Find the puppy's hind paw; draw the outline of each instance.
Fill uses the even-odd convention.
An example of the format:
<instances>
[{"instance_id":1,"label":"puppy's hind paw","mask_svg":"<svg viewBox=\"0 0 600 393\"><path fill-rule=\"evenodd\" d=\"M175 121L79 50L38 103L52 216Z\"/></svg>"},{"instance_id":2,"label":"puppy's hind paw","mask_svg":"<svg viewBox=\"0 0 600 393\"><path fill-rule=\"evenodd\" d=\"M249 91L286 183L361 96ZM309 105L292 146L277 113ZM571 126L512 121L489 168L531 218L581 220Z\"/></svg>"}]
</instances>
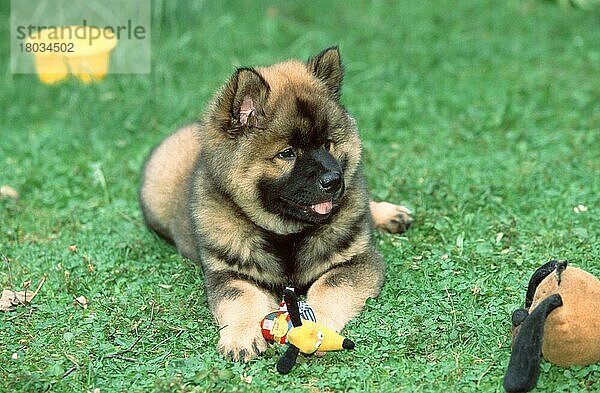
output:
<instances>
[{"instance_id":1,"label":"puppy's hind paw","mask_svg":"<svg viewBox=\"0 0 600 393\"><path fill-rule=\"evenodd\" d=\"M387 202L378 202L370 201L370 209L374 224L377 229L391 233L403 233L410 227L413 221L412 212L407 208L405 206L392 204Z\"/></svg>"}]
</instances>

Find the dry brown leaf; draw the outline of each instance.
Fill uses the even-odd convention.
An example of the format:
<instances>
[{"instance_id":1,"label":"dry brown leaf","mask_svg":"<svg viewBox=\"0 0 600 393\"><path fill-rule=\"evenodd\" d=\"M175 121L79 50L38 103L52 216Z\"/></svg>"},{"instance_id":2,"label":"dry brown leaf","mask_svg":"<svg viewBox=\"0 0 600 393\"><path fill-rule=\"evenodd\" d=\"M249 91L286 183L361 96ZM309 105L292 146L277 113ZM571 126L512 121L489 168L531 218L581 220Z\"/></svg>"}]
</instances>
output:
<instances>
[{"instance_id":1,"label":"dry brown leaf","mask_svg":"<svg viewBox=\"0 0 600 393\"><path fill-rule=\"evenodd\" d=\"M245 371L244 373L240 375L240 380L245 383L250 384L252 383L253 377L251 375L247 375L247 374Z\"/></svg>"},{"instance_id":2,"label":"dry brown leaf","mask_svg":"<svg viewBox=\"0 0 600 393\"><path fill-rule=\"evenodd\" d=\"M19 200L19 195L17 191L15 189L8 185L4 185L0 186L0 197L7 197L17 201Z\"/></svg>"},{"instance_id":3,"label":"dry brown leaf","mask_svg":"<svg viewBox=\"0 0 600 393\"><path fill-rule=\"evenodd\" d=\"M26 290L27 291L15 291L7 289L2 290L2 295L0 299L0 311L11 311L15 309L17 305L28 305L32 299L34 292Z\"/></svg>"},{"instance_id":4,"label":"dry brown leaf","mask_svg":"<svg viewBox=\"0 0 600 393\"><path fill-rule=\"evenodd\" d=\"M46 279L45 275L40 282L36 290L32 291L25 289L25 291L16 291L8 289L4 289L0 298L0 311L11 311L15 310L18 305L28 306L36 296L41 288Z\"/></svg>"},{"instance_id":5,"label":"dry brown leaf","mask_svg":"<svg viewBox=\"0 0 600 393\"><path fill-rule=\"evenodd\" d=\"M89 306L88 305L89 302L87 298L84 298L86 297L82 295L74 298L76 299L73 301L73 305L77 306L78 305L85 309Z\"/></svg>"}]
</instances>

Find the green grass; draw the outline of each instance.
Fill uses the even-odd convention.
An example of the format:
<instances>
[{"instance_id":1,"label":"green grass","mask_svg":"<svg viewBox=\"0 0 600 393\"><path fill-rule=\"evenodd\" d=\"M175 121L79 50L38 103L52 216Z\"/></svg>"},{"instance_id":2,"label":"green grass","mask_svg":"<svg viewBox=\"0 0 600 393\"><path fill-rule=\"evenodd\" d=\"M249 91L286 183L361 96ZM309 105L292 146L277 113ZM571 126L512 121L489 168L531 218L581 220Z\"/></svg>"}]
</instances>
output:
<instances>
[{"instance_id":1,"label":"green grass","mask_svg":"<svg viewBox=\"0 0 600 393\"><path fill-rule=\"evenodd\" d=\"M0 199L0 251L8 260L0 260L0 286L18 289L29 279L34 287L46 273L47 280L32 306L0 314L0 391L238 391L499 391L510 352L510 314L521 305L530 273L549 258L563 258L600 276L600 20L598 12L564 9L549 1L468 1L452 2L324 2L269 4L206 2L200 6L154 1L152 74L148 75L109 75L103 83L86 86L72 81L53 86L41 85L33 75L10 75L7 39L1 41L0 96L0 183L13 186L22 200ZM139 169L150 148L176 127L197 117L212 93L237 66L270 63L290 57L306 58L333 44L340 44L347 70L342 102L356 116L364 141L364 165L373 196L411 206L417 222L405 235L375 235L389 268L383 292L343 332L357 343L357 350L304 360L287 376L278 375L274 367L280 350L274 349L247 364L229 363L216 352L217 327L206 307L201 270L144 228L136 199ZM538 388L547 392L600 390L600 365L562 369L544 362ZM127 355L136 362L105 357L129 346L140 336L140 340ZM71 304L81 294L91 301L85 310ZM8 2L1 2L0 17L8 19ZM574 206L587 205L588 211L576 215ZM8 36L7 23L0 24L0 34ZM252 377L251 384L240 380L243 375Z\"/></svg>"}]
</instances>

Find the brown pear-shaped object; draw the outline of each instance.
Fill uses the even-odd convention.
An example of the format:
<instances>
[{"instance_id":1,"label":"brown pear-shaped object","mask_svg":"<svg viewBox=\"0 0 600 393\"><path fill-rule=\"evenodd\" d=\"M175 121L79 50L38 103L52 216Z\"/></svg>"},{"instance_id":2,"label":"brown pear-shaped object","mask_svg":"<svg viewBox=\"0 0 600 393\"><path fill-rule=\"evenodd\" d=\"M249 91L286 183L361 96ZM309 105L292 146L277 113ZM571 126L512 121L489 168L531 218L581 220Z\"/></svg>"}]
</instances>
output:
<instances>
[{"instance_id":1,"label":"brown pear-shaped object","mask_svg":"<svg viewBox=\"0 0 600 393\"><path fill-rule=\"evenodd\" d=\"M557 293L562 297L563 305L550 313L546 319L542 352L544 358L552 363L565 367L576 365L586 366L600 361L600 280L591 274L576 267L568 266L559 275L555 272L548 275L538 286L531 307L531 312L542 301L550 295Z\"/></svg>"}]
</instances>

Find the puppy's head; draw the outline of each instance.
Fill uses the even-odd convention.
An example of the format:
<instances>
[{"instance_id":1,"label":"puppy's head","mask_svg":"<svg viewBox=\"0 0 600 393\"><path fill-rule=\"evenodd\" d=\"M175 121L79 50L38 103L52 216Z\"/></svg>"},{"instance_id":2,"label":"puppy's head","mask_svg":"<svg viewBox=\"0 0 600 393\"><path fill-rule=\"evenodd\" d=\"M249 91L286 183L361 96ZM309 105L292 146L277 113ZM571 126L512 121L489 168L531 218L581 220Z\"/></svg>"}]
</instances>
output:
<instances>
[{"instance_id":1,"label":"puppy's head","mask_svg":"<svg viewBox=\"0 0 600 393\"><path fill-rule=\"evenodd\" d=\"M203 140L203 153L217 179L222 179L221 186L253 221L261 226L279 233L288 233L298 231L307 226L326 222L341 206L346 191L352 188L354 175L358 167L360 158L360 143L355 122L339 102L343 71L338 48L328 48L307 62L289 61L262 68L244 68L237 70L216 98L207 120L210 126Z\"/></svg>"}]
</instances>

